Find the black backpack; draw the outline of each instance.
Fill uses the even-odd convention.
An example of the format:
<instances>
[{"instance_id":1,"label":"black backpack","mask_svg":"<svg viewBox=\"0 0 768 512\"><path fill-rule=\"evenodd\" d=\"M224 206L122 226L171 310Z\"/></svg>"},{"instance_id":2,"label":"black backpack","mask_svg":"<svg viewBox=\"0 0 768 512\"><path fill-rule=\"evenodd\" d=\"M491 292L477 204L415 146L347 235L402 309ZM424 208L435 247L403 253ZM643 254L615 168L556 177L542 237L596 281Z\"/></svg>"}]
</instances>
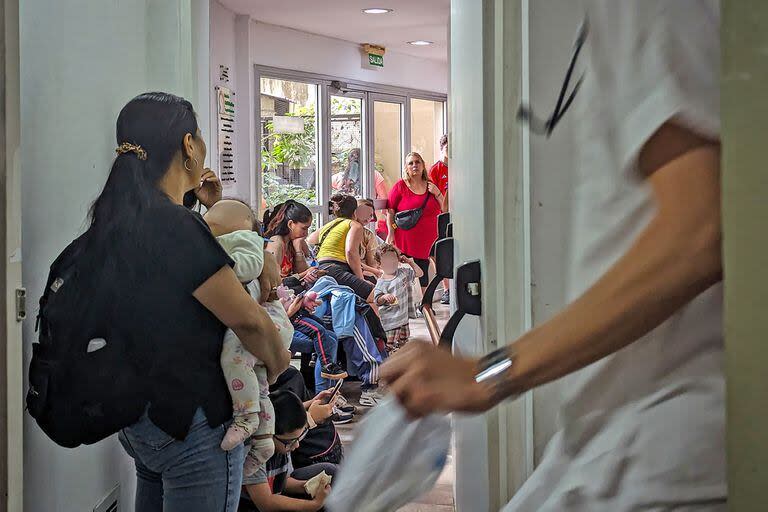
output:
<instances>
[{"instance_id":1,"label":"black backpack","mask_svg":"<svg viewBox=\"0 0 768 512\"><path fill-rule=\"evenodd\" d=\"M29 369L29 388L26 398L28 411L45 433L56 443L65 447L75 447L81 444L92 444L113 434L136 421L143 411L143 401L137 400L143 392L136 364L129 362L126 339L113 326L112 318L116 307L109 284L82 261L87 246L87 233L71 243L53 262L42 297L36 325L40 340L32 345L32 357Z\"/></svg>"}]
</instances>

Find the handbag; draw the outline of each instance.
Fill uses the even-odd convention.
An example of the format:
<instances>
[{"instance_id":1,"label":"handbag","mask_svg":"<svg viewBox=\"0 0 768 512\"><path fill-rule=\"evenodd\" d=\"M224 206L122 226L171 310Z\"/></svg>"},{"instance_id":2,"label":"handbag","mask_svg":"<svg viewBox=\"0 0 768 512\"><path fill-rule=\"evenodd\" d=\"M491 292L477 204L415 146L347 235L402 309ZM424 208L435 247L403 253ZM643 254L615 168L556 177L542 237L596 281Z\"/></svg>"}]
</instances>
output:
<instances>
[{"instance_id":1,"label":"handbag","mask_svg":"<svg viewBox=\"0 0 768 512\"><path fill-rule=\"evenodd\" d=\"M416 226L423 214L424 209L428 202L431 195L428 189L426 195L424 202L421 207L397 212L395 215L395 223L398 229L409 230Z\"/></svg>"}]
</instances>

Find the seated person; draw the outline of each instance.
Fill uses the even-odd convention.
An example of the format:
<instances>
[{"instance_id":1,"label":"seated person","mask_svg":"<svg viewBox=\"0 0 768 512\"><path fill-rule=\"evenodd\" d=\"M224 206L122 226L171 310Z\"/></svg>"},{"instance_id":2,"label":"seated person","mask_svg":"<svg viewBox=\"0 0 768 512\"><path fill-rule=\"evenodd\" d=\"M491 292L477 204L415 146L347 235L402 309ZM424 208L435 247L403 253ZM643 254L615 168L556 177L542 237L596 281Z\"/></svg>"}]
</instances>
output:
<instances>
[{"instance_id":1,"label":"seated person","mask_svg":"<svg viewBox=\"0 0 768 512\"><path fill-rule=\"evenodd\" d=\"M309 432L314 410L327 412L329 418L332 404L320 405L314 402L310 405L310 416L299 397L290 391L278 390L270 395L275 413L275 434L273 438L275 454L251 476L243 478L244 491L239 510L243 512L251 512L304 511L313 512L321 510L330 491L330 486L320 488L314 498L307 495L304 486L307 481L324 471L332 477L336 472L336 464L321 463L296 470L292 467L291 453L298 448Z\"/></svg>"},{"instance_id":2,"label":"seated person","mask_svg":"<svg viewBox=\"0 0 768 512\"><path fill-rule=\"evenodd\" d=\"M269 391L266 367L242 345L233 330L229 329L225 335L222 348L221 359L222 368L233 400L234 419L221 444L221 448L228 451L242 445L245 440L250 438L244 469L245 475L251 475L274 454L274 445L272 438L274 430L272 405L268 397ZM214 204L204 217L219 242L234 262L234 271L240 282L244 284L253 298L260 301L262 291L258 281L264 266L264 240L255 230L257 221L250 207L237 200L223 200ZM279 330L286 349L290 346L294 330L282 305L277 301L269 301L262 304Z\"/></svg>"},{"instance_id":3,"label":"seated person","mask_svg":"<svg viewBox=\"0 0 768 512\"><path fill-rule=\"evenodd\" d=\"M341 394L337 394L332 421L323 422L317 419L317 427L309 431L306 437L291 454L292 463L295 468L307 467L322 462L341 464L343 457L343 447L338 433L334 424L339 411L346 415L350 415L356 412L356 408L347 402ZM313 395L306 386L305 380L301 372L293 367L289 367L269 389L273 392L279 390L291 391L304 401L305 409L309 409L313 401L321 399L326 396L328 392ZM313 414L320 416L324 415L315 412L316 407L313 407Z\"/></svg>"}]
</instances>

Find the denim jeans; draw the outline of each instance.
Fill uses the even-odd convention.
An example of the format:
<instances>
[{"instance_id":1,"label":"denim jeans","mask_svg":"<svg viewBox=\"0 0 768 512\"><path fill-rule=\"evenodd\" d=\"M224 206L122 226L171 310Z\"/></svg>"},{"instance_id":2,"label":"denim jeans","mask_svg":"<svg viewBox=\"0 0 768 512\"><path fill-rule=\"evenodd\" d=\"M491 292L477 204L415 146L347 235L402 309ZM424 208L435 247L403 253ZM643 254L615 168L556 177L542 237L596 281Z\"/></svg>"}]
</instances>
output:
<instances>
[{"instance_id":1,"label":"denim jeans","mask_svg":"<svg viewBox=\"0 0 768 512\"><path fill-rule=\"evenodd\" d=\"M202 409L198 409L194 416L188 435L184 441L178 441L154 425L145 414L138 422L120 432L119 439L125 450L135 461L137 481L135 512L236 512L239 500L245 451L242 445L229 452L223 451L220 447L227 425L211 428L208 424Z\"/></svg>"}]
</instances>

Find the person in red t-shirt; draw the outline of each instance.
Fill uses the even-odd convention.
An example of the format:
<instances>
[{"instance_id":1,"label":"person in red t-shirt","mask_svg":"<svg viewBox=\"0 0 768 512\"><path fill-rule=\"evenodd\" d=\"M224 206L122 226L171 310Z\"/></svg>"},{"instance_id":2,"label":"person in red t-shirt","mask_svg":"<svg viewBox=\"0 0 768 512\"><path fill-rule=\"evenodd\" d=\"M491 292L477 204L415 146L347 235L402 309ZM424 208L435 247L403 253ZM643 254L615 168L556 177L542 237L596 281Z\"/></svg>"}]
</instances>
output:
<instances>
[{"instance_id":1,"label":"person in red t-shirt","mask_svg":"<svg viewBox=\"0 0 768 512\"><path fill-rule=\"evenodd\" d=\"M444 196L448 190L448 140L447 135L443 135L440 140L441 159L432 166L429 172L429 179L438 186L438 187Z\"/></svg>"},{"instance_id":2,"label":"person in red t-shirt","mask_svg":"<svg viewBox=\"0 0 768 512\"><path fill-rule=\"evenodd\" d=\"M431 168L429 173L430 181L436 184L444 196L442 208L443 212L448 211L448 157L448 139L447 135L443 135L440 139L441 160L437 161ZM449 279L443 279L443 287L444 291L441 300L442 304L450 304Z\"/></svg>"}]
</instances>

